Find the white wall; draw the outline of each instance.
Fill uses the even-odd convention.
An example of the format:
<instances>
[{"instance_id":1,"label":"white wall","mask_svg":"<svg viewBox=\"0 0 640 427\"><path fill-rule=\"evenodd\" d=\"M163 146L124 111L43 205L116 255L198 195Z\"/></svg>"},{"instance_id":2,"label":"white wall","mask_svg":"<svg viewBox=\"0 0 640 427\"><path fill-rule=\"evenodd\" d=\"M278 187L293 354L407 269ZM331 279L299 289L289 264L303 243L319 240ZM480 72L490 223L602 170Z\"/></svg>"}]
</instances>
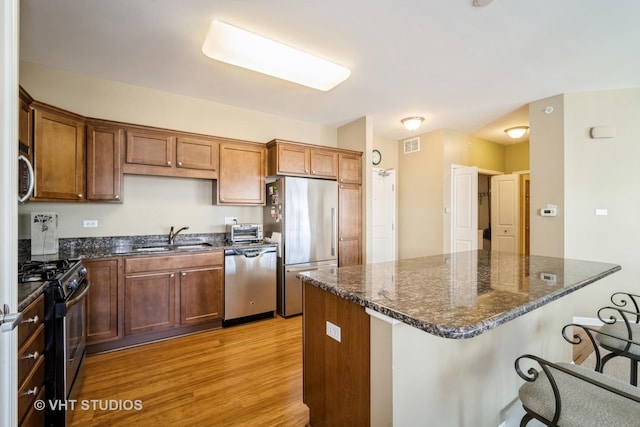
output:
<instances>
[{"instance_id":1,"label":"white wall","mask_svg":"<svg viewBox=\"0 0 640 427\"><path fill-rule=\"evenodd\" d=\"M86 116L266 143L272 139L277 138L329 146L337 146L337 132L336 128L286 118L166 92L74 74L22 61L20 65L20 83L34 99ZM189 225L192 233L223 232L224 216L237 216L241 222L262 221L262 207L224 207L212 205L212 181L180 178L150 177L126 175L124 182L124 204L117 205L85 203L55 203L31 202L19 208L19 238L30 238L30 211L54 211L59 213L59 238L127 235L164 234L172 226ZM82 228L82 219L97 219L99 228Z\"/></svg>"},{"instance_id":2,"label":"white wall","mask_svg":"<svg viewBox=\"0 0 640 427\"><path fill-rule=\"evenodd\" d=\"M638 260L638 243L640 239L640 177L639 171L640 159L640 88L631 89L571 94L564 94L564 151L565 155L564 170L565 195L564 257L609 262L623 265L621 271L584 290L576 306L575 316L594 317L596 310L610 302L608 298L612 292L622 290L640 294L640 264ZM589 129L595 126L615 126L616 137L608 139L590 139ZM595 216L595 208L608 209L608 216ZM532 172L532 189L534 176Z\"/></svg>"}]
</instances>

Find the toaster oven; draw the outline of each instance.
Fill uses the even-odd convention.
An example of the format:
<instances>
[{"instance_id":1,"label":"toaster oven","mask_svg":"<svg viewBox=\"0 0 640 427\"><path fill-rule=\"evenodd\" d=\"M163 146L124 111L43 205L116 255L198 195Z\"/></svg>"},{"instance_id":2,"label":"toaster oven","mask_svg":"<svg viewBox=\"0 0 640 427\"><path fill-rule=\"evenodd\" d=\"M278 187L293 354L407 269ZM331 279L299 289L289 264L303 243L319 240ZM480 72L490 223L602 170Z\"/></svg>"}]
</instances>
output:
<instances>
[{"instance_id":1,"label":"toaster oven","mask_svg":"<svg viewBox=\"0 0 640 427\"><path fill-rule=\"evenodd\" d=\"M226 239L229 243L234 244L259 243L263 241L263 224L228 224L226 227Z\"/></svg>"}]
</instances>

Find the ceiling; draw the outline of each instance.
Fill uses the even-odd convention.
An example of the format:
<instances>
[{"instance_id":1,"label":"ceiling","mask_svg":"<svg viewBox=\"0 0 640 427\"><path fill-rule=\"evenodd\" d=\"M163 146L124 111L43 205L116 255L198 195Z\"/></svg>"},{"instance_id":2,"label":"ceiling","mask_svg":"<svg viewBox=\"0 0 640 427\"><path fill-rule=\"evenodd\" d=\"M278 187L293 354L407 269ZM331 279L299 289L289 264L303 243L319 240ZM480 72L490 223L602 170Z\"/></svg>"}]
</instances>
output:
<instances>
[{"instance_id":1,"label":"ceiling","mask_svg":"<svg viewBox=\"0 0 640 427\"><path fill-rule=\"evenodd\" d=\"M502 129L528 123L528 102L564 93L640 87L640 3L636 0L496 0L484 7L475 7L470 0L136 0L21 0L20 59L80 74L142 86L335 127L366 115L372 119L374 135L399 139L445 127L501 143L509 142ZM215 61L201 54L201 46L210 23L215 18L318 55L352 69L351 77L330 92L318 91ZM408 132L400 124L401 118L418 115L427 118L418 131Z\"/></svg>"}]
</instances>

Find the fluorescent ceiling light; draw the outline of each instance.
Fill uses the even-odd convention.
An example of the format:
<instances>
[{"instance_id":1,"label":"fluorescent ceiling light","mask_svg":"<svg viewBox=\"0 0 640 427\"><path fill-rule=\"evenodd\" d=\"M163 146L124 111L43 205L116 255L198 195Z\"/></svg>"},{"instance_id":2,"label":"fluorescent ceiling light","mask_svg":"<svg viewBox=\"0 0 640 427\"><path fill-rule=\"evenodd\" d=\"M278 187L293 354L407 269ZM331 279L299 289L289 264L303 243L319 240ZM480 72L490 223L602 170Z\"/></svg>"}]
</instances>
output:
<instances>
[{"instance_id":1,"label":"fluorescent ceiling light","mask_svg":"<svg viewBox=\"0 0 640 427\"><path fill-rule=\"evenodd\" d=\"M202 47L203 54L214 59L323 91L328 91L347 79L351 73L349 69L313 55L220 21L213 20Z\"/></svg>"},{"instance_id":2,"label":"fluorescent ceiling light","mask_svg":"<svg viewBox=\"0 0 640 427\"><path fill-rule=\"evenodd\" d=\"M517 139L522 137L526 132L529 128L526 126L516 126L518 127L514 127L506 129L503 131L508 134L507 135L513 139Z\"/></svg>"}]
</instances>

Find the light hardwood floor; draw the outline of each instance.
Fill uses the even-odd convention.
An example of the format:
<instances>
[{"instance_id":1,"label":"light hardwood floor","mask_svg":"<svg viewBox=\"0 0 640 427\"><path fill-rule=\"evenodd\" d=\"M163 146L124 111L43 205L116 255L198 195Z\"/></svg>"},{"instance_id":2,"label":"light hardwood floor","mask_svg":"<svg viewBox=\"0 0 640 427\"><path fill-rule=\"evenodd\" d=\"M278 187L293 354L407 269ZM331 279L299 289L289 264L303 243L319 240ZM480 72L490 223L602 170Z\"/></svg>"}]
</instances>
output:
<instances>
[{"instance_id":1,"label":"light hardwood floor","mask_svg":"<svg viewBox=\"0 0 640 427\"><path fill-rule=\"evenodd\" d=\"M285 319L279 317L113 352L90 356L86 360L85 380L79 396L73 420L73 427L101 426L303 426L308 423L308 409L302 402L302 316ZM142 410L93 410L91 399L107 403L108 400L125 401L141 400ZM80 407L82 401L88 401L85 405L89 410Z\"/></svg>"}]
</instances>

